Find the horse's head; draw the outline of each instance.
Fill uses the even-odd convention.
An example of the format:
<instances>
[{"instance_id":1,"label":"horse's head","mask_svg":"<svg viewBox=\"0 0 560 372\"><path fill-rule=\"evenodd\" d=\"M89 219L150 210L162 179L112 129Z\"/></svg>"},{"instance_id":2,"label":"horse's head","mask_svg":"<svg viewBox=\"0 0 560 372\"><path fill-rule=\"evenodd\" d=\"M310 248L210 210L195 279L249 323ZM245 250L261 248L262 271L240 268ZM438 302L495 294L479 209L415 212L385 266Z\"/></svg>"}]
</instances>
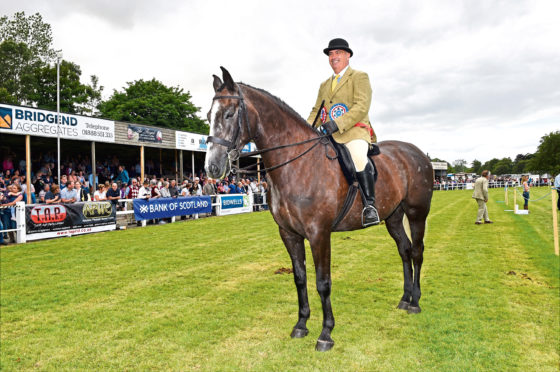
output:
<instances>
[{"instance_id":1,"label":"horse's head","mask_svg":"<svg viewBox=\"0 0 560 372\"><path fill-rule=\"evenodd\" d=\"M229 172L231 168L231 163L237 159L241 150L251 139L249 123L249 114L246 102L240 87L233 80L230 74L225 68L221 67L223 78L223 82L218 76L214 75L213 85L215 92L211 108L207 116L210 127L210 134L207 140L207 150L205 162L205 168L208 175L213 178L220 179L224 178Z\"/></svg>"}]
</instances>

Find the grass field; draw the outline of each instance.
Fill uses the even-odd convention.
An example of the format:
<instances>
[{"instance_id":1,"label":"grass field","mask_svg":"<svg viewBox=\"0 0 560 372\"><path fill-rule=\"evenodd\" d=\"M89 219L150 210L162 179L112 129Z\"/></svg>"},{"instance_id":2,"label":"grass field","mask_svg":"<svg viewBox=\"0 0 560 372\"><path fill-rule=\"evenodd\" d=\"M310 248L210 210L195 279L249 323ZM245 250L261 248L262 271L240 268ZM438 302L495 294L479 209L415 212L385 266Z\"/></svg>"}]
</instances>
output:
<instances>
[{"instance_id":1,"label":"grass field","mask_svg":"<svg viewBox=\"0 0 560 372\"><path fill-rule=\"evenodd\" d=\"M335 348L326 354L313 351L321 329L322 314L310 264L308 270L311 317L308 323L309 337L291 340L289 334L297 319L297 298L292 275L274 273L291 265L269 212L206 219L11 246L0 249L0 366L2 370L169 370L234 371L238 370L287 371L558 371L560 348L559 258L553 252L550 198L530 205L532 214L525 216L504 212L503 190L491 190L489 213L495 224L475 226L476 204L470 197L471 191L435 191L429 222L422 275L422 313L413 316L395 308L402 294L402 265L396 249L384 226L333 235L333 288L332 301L336 324L333 334ZM535 198L548 192L544 189L532 189L531 196Z\"/></svg>"}]
</instances>

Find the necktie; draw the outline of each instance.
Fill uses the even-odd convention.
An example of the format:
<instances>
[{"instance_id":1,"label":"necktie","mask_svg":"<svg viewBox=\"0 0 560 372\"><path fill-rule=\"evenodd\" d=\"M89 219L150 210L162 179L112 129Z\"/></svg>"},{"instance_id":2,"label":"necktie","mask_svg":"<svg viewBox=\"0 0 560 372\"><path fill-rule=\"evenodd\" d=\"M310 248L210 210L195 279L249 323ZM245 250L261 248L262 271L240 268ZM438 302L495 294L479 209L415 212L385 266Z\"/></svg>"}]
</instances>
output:
<instances>
[{"instance_id":1,"label":"necktie","mask_svg":"<svg viewBox=\"0 0 560 372\"><path fill-rule=\"evenodd\" d=\"M339 75L337 74L333 79L332 83L331 84L331 91L335 91L333 90L335 89L339 79Z\"/></svg>"}]
</instances>

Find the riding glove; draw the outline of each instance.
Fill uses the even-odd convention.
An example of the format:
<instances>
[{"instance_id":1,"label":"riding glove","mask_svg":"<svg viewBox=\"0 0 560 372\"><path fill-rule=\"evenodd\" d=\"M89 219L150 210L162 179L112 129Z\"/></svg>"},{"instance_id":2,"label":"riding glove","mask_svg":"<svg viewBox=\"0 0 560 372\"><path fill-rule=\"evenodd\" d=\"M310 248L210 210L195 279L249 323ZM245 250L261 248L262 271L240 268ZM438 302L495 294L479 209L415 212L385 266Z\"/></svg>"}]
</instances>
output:
<instances>
[{"instance_id":1,"label":"riding glove","mask_svg":"<svg viewBox=\"0 0 560 372\"><path fill-rule=\"evenodd\" d=\"M329 121L325 123L320 127L322 132L327 135L330 135L338 131L338 127L334 121Z\"/></svg>"}]
</instances>

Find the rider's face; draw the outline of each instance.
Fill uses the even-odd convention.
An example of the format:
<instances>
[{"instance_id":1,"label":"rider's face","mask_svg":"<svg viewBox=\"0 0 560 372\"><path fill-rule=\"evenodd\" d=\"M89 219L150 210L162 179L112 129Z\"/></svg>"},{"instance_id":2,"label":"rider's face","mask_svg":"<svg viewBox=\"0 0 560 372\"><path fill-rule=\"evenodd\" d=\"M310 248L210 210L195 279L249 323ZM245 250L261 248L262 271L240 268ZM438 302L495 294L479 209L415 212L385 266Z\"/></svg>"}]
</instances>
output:
<instances>
[{"instance_id":1,"label":"rider's face","mask_svg":"<svg viewBox=\"0 0 560 372\"><path fill-rule=\"evenodd\" d=\"M328 55L329 59L329 63L333 70L336 75L341 71L347 66L348 66L350 57L350 53L340 49L330 50Z\"/></svg>"}]
</instances>

